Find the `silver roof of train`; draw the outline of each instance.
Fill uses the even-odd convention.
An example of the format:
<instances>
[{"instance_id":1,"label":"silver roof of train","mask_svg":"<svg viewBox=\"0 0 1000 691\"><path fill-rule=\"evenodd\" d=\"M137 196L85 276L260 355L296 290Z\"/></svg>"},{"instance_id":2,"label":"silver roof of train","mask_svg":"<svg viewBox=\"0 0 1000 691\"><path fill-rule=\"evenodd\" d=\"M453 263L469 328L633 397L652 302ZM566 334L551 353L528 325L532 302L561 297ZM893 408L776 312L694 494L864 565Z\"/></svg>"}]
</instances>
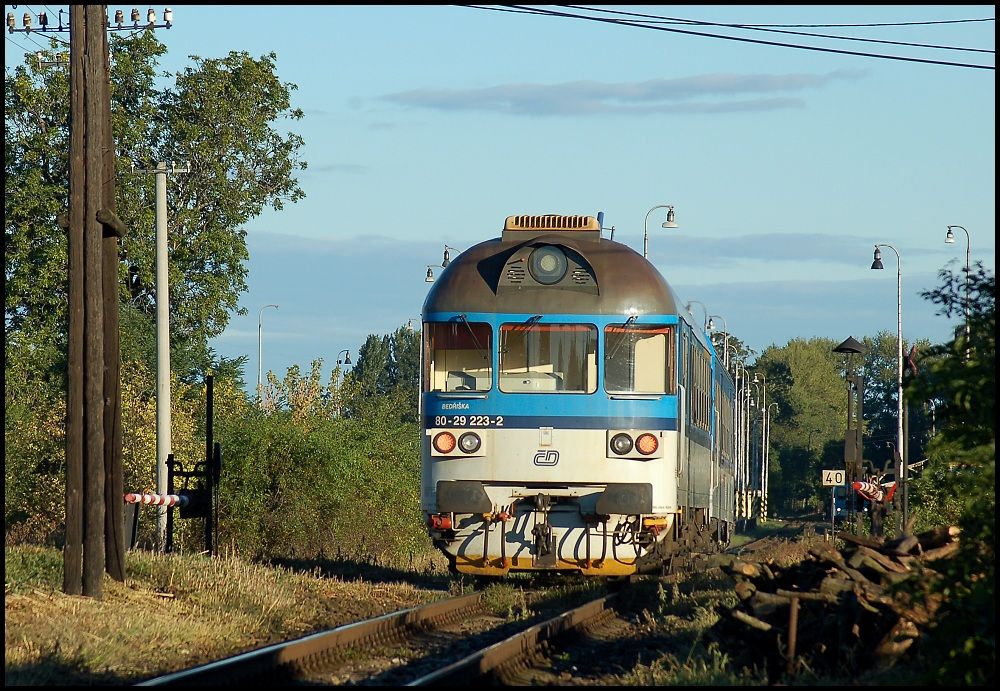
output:
<instances>
[{"instance_id":1,"label":"silver roof of train","mask_svg":"<svg viewBox=\"0 0 1000 691\"><path fill-rule=\"evenodd\" d=\"M676 314L681 309L677 295L659 272L648 260L626 245L601 237L599 228L594 232L537 230L533 232L509 232L505 229L503 237L490 239L467 249L454 259L435 281L422 305L424 314L435 312L557 313L611 315ZM563 280L554 285L540 285L525 268L532 251L541 245L555 245L562 248L569 260L569 270Z\"/></svg>"}]
</instances>

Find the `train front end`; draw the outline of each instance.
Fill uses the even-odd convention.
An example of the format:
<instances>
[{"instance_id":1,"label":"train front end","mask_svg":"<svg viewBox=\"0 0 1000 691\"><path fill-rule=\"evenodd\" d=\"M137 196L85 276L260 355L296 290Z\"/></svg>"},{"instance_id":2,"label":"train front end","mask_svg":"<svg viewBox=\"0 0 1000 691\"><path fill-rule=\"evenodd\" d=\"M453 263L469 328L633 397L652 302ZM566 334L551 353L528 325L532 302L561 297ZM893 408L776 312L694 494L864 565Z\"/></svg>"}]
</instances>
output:
<instances>
[{"instance_id":1,"label":"train front end","mask_svg":"<svg viewBox=\"0 0 1000 691\"><path fill-rule=\"evenodd\" d=\"M421 387L422 453L421 501L430 536L456 572L487 576L527 571L570 571L595 576L621 576L660 569L669 556L670 539L678 516L679 405L675 374L678 316L672 291L652 265L628 247L602 237L597 219L589 216L509 216L502 236L467 249L443 271L424 302Z\"/></svg>"}]
</instances>

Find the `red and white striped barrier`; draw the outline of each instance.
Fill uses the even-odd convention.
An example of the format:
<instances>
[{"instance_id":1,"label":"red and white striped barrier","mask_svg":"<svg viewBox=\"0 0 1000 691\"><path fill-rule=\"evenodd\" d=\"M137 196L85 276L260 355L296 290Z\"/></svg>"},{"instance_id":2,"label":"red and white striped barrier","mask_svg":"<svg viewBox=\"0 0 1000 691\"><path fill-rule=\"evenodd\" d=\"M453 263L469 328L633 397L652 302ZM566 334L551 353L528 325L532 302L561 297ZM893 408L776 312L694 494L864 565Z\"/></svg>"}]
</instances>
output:
<instances>
[{"instance_id":1,"label":"red and white striped barrier","mask_svg":"<svg viewBox=\"0 0 1000 691\"><path fill-rule=\"evenodd\" d=\"M853 489L859 493L863 497L869 500L876 501L883 501L885 493L879 485L869 482L855 481L853 484Z\"/></svg>"},{"instance_id":2,"label":"red and white striped barrier","mask_svg":"<svg viewBox=\"0 0 1000 691\"><path fill-rule=\"evenodd\" d=\"M189 504L189 497L185 495L161 495L153 493L128 493L124 495L125 503L161 506L178 506L183 507Z\"/></svg>"},{"instance_id":3,"label":"red and white striped barrier","mask_svg":"<svg viewBox=\"0 0 1000 691\"><path fill-rule=\"evenodd\" d=\"M853 483L853 489L859 493L863 497L872 501L891 501L896 489L897 484L895 482L891 484L887 493L884 491L883 486L874 483L857 481Z\"/></svg>"}]
</instances>

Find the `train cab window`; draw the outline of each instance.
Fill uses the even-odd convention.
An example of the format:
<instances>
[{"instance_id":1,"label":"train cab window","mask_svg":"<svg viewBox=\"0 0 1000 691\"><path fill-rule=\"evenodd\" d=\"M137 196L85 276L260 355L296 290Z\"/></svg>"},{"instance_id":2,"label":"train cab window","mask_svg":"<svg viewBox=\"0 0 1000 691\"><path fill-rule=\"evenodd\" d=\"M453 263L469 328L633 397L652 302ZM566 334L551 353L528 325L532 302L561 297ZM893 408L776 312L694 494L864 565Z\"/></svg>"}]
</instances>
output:
<instances>
[{"instance_id":1,"label":"train cab window","mask_svg":"<svg viewBox=\"0 0 1000 691\"><path fill-rule=\"evenodd\" d=\"M659 394L674 393L673 353L674 327L658 325L642 325L626 323L607 326L605 330L604 366L605 370L605 388L608 393L631 394Z\"/></svg>"},{"instance_id":2,"label":"train cab window","mask_svg":"<svg viewBox=\"0 0 1000 691\"><path fill-rule=\"evenodd\" d=\"M463 321L443 323L426 323L424 329L424 391L467 392L488 391L492 385L492 332L489 324Z\"/></svg>"},{"instance_id":3,"label":"train cab window","mask_svg":"<svg viewBox=\"0 0 1000 691\"><path fill-rule=\"evenodd\" d=\"M544 324L532 322L501 325L499 337L500 341L499 386L501 391L511 393L592 393L596 391L597 374L596 359L597 329L593 325L579 324Z\"/></svg>"}]
</instances>

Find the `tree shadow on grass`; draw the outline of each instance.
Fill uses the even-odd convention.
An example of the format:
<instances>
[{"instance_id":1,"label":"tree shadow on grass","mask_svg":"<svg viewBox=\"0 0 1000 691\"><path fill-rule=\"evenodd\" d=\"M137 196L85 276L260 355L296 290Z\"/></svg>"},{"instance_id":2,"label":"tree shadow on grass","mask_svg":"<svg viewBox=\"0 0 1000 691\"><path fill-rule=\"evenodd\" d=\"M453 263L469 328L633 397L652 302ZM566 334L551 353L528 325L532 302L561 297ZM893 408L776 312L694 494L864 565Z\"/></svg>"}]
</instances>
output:
<instances>
[{"instance_id":1,"label":"tree shadow on grass","mask_svg":"<svg viewBox=\"0 0 1000 691\"><path fill-rule=\"evenodd\" d=\"M298 572L337 578L343 581L363 581L371 583L405 583L431 590L449 590L456 577L445 570L437 569L407 569L394 566L379 564L377 560L338 557L334 558L319 557L310 559L282 558L271 558L265 563Z\"/></svg>"}]
</instances>

